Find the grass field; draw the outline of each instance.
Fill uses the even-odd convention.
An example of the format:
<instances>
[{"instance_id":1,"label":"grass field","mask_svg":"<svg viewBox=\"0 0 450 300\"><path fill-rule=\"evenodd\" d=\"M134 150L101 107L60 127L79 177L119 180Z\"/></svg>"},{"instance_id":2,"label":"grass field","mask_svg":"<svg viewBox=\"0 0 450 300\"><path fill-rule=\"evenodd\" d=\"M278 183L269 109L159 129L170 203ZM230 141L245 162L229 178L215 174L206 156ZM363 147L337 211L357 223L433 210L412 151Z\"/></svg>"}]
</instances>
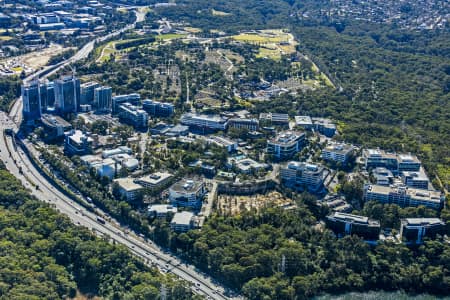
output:
<instances>
[{"instance_id":1,"label":"grass field","mask_svg":"<svg viewBox=\"0 0 450 300\"><path fill-rule=\"evenodd\" d=\"M155 38L158 40L169 40L183 38L187 35L184 34L164 34L160 35L157 35Z\"/></svg>"},{"instance_id":2,"label":"grass field","mask_svg":"<svg viewBox=\"0 0 450 300\"><path fill-rule=\"evenodd\" d=\"M202 32L202 29L198 28L190 27L185 27L182 29L190 33L198 33Z\"/></svg>"}]
</instances>

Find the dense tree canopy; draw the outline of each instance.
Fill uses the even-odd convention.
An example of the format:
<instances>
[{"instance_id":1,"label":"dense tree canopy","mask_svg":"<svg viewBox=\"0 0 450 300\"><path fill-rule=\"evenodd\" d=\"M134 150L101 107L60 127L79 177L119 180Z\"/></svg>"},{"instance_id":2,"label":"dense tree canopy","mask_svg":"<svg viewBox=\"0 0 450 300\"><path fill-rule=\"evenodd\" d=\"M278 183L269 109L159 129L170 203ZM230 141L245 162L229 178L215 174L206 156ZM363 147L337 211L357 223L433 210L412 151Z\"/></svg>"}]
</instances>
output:
<instances>
[{"instance_id":1,"label":"dense tree canopy","mask_svg":"<svg viewBox=\"0 0 450 300\"><path fill-rule=\"evenodd\" d=\"M21 186L19 182L2 167L0 171L0 276L0 299L61 299L75 296L77 292L90 295L96 295L109 299L159 299L160 287L165 284L169 299L191 299L193 296L185 284L162 274L155 269L149 269L133 257L125 247L111 244L106 240L95 237L88 229L74 226L67 217L57 213L50 207L37 201Z\"/></svg>"}]
</instances>

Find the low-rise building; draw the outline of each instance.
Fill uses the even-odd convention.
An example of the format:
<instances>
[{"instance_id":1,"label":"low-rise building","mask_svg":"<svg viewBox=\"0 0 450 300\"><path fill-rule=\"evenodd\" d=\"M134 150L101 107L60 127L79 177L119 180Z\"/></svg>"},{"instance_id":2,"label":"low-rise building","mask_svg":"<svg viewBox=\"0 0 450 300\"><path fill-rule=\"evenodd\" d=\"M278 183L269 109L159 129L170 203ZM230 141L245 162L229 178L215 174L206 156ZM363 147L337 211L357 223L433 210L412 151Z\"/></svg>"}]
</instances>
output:
<instances>
[{"instance_id":1,"label":"low-rise building","mask_svg":"<svg viewBox=\"0 0 450 300\"><path fill-rule=\"evenodd\" d=\"M306 130L311 130L313 127L313 123L311 117L307 116L295 116L295 120L296 126L300 127Z\"/></svg>"},{"instance_id":2,"label":"low-rise building","mask_svg":"<svg viewBox=\"0 0 450 300\"><path fill-rule=\"evenodd\" d=\"M274 113L268 112L270 113L261 113L259 119L262 120L270 122L273 124L288 125L289 125L289 115L284 113Z\"/></svg>"},{"instance_id":3,"label":"low-rise building","mask_svg":"<svg viewBox=\"0 0 450 300\"><path fill-rule=\"evenodd\" d=\"M336 133L336 126L330 119L322 118L312 118L313 124L313 128L322 134L328 137L333 137Z\"/></svg>"},{"instance_id":4,"label":"low-rise building","mask_svg":"<svg viewBox=\"0 0 450 300\"><path fill-rule=\"evenodd\" d=\"M166 218L166 216L170 213L174 214L178 212L178 208L171 205L165 204L155 204L148 207L148 215L152 217L161 218Z\"/></svg>"},{"instance_id":5,"label":"low-rise building","mask_svg":"<svg viewBox=\"0 0 450 300\"><path fill-rule=\"evenodd\" d=\"M104 150L102 153L102 157L104 158L108 158L113 156L123 154L127 154L131 155L132 153L132 149L126 146L120 146L120 147L113 149L108 150Z\"/></svg>"},{"instance_id":6,"label":"low-rise building","mask_svg":"<svg viewBox=\"0 0 450 300\"><path fill-rule=\"evenodd\" d=\"M46 114L42 114L41 121L45 130L45 132L48 137L48 139L55 139L61 137L63 137L65 132L70 130L72 129L72 125L71 124L60 117L55 115Z\"/></svg>"},{"instance_id":7,"label":"low-rise building","mask_svg":"<svg viewBox=\"0 0 450 300\"><path fill-rule=\"evenodd\" d=\"M365 166L368 170L373 168L382 167L387 169L391 171L396 175L398 171L398 163L396 154L392 153L388 153L382 150L378 149L368 149L363 151L363 156L365 159Z\"/></svg>"},{"instance_id":8,"label":"low-rise building","mask_svg":"<svg viewBox=\"0 0 450 300\"><path fill-rule=\"evenodd\" d=\"M189 131L189 128L190 127L178 124L170 128L164 133L166 136L173 137L184 136L188 135Z\"/></svg>"},{"instance_id":9,"label":"low-rise building","mask_svg":"<svg viewBox=\"0 0 450 300\"><path fill-rule=\"evenodd\" d=\"M420 168L420 171L405 171L401 172L401 175L402 181L405 185L413 188L422 189L428 190L429 184L429 179L422 168Z\"/></svg>"},{"instance_id":10,"label":"low-rise building","mask_svg":"<svg viewBox=\"0 0 450 300\"><path fill-rule=\"evenodd\" d=\"M441 208L445 197L438 191L422 190L408 187L395 185L387 186L368 184L366 184L364 188L364 201L376 201L387 204L396 204L402 207L406 207L411 206L416 207L420 205L435 209L439 209Z\"/></svg>"},{"instance_id":11,"label":"low-rise building","mask_svg":"<svg viewBox=\"0 0 450 300\"><path fill-rule=\"evenodd\" d=\"M228 127L231 128L242 129L246 129L250 131L257 131L259 128L259 122L257 119L237 118L232 118L228 120Z\"/></svg>"},{"instance_id":12,"label":"low-rise building","mask_svg":"<svg viewBox=\"0 0 450 300\"><path fill-rule=\"evenodd\" d=\"M172 185L169 189L169 199L172 204L176 206L185 207L189 207L197 209L201 207L204 196L206 192L206 188L203 181L189 180L182 180Z\"/></svg>"},{"instance_id":13,"label":"low-rise building","mask_svg":"<svg viewBox=\"0 0 450 300\"><path fill-rule=\"evenodd\" d=\"M173 231L180 232L186 232L194 228L195 226L195 216L192 212L184 211L182 212L177 212L172 219L171 224L170 222L170 227Z\"/></svg>"},{"instance_id":14,"label":"low-rise building","mask_svg":"<svg viewBox=\"0 0 450 300\"><path fill-rule=\"evenodd\" d=\"M137 199L139 195L143 190L142 186L134 182L135 181L131 178L118 178L120 179L116 179L112 182L117 185L118 191L120 196L126 199L126 201L133 201Z\"/></svg>"},{"instance_id":15,"label":"low-rise building","mask_svg":"<svg viewBox=\"0 0 450 300\"><path fill-rule=\"evenodd\" d=\"M227 127L227 120L218 115L207 115L188 113L186 113L181 116L180 121L183 125L189 126L193 130L203 132L225 131Z\"/></svg>"},{"instance_id":16,"label":"low-rise building","mask_svg":"<svg viewBox=\"0 0 450 300\"><path fill-rule=\"evenodd\" d=\"M148 99L143 101L143 108L150 116L155 117L169 117L173 115L174 111L174 105L170 103L164 103L155 101Z\"/></svg>"},{"instance_id":17,"label":"low-rise building","mask_svg":"<svg viewBox=\"0 0 450 300\"><path fill-rule=\"evenodd\" d=\"M267 153L273 155L277 160L282 160L290 158L295 154L299 152L304 145L306 141L306 137L305 133L301 133L290 131L282 132L272 139L267 141Z\"/></svg>"},{"instance_id":18,"label":"low-rise building","mask_svg":"<svg viewBox=\"0 0 450 300\"><path fill-rule=\"evenodd\" d=\"M120 105L125 103L129 103L136 106L140 104L141 99L139 94L135 93L130 94L122 95L117 95L113 97L112 98L112 114L117 114L119 111L119 107Z\"/></svg>"},{"instance_id":19,"label":"low-rise building","mask_svg":"<svg viewBox=\"0 0 450 300\"><path fill-rule=\"evenodd\" d=\"M329 145L322 150L322 152L321 157L325 160L343 164L347 163L348 160L352 154L355 148L351 145L340 143L334 143L330 145Z\"/></svg>"},{"instance_id":20,"label":"low-rise building","mask_svg":"<svg viewBox=\"0 0 450 300\"><path fill-rule=\"evenodd\" d=\"M167 184L173 177L173 175L169 173L165 172L157 172L155 173L141 177L135 180L135 182L141 185L145 188L153 190L163 186Z\"/></svg>"},{"instance_id":21,"label":"low-rise building","mask_svg":"<svg viewBox=\"0 0 450 300\"><path fill-rule=\"evenodd\" d=\"M301 162L292 161L288 163L286 167L280 169L280 174L281 182L286 186L292 189L299 191L308 190L312 192L318 192L323 185L324 177L324 170L323 166Z\"/></svg>"},{"instance_id":22,"label":"low-rise building","mask_svg":"<svg viewBox=\"0 0 450 300\"><path fill-rule=\"evenodd\" d=\"M236 151L238 146L237 142L220 136L212 136L208 138L205 140L209 143L212 143L222 148L224 148L230 153Z\"/></svg>"},{"instance_id":23,"label":"low-rise building","mask_svg":"<svg viewBox=\"0 0 450 300\"><path fill-rule=\"evenodd\" d=\"M84 155L90 153L92 150L92 144L93 140L91 137L79 130L72 130L66 134L65 145L65 151L70 155Z\"/></svg>"},{"instance_id":24,"label":"low-rise building","mask_svg":"<svg viewBox=\"0 0 450 300\"><path fill-rule=\"evenodd\" d=\"M423 243L424 237L428 237L433 238L438 234L442 235L445 234L445 230L446 226L444 222L440 219L436 218L407 218L401 220L400 236L408 243L412 243L419 244Z\"/></svg>"},{"instance_id":25,"label":"low-rise building","mask_svg":"<svg viewBox=\"0 0 450 300\"><path fill-rule=\"evenodd\" d=\"M228 158L227 163L227 167L230 168L234 168L241 173L248 174L259 171L260 170L268 170L271 166L265 163L260 163L250 158L248 158L244 156L238 156L236 157L232 157Z\"/></svg>"},{"instance_id":26,"label":"low-rise building","mask_svg":"<svg viewBox=\"0 0 450 300\"><path fill-rule=\"evenodd\" d=\"M415 172L419 172L421 167L421 163L419 159L415 156L410 154L399 154L398 157L398 170L399 172L408 171Z\"/></svg>"},{"instance_id":27,"label":"low-rise building","mask_svg":"<svg viewBox=\"0 0 450 300\"><path fill-rule=\"evenodd\" d=\"M334 212L334 213L326 217L326 221L327 227L331 229L337 236L352 235L357 235L362 237L367 240L376 240L379 238L380 230L380 225L379 221L372 220L367 217L356 215L338 212Z\"/></svg>"},{"instance_id":28,"label":"low-rise building","mask_svg":"<svg viewBox=\"0 0 450 300\"><path fill-rule=\"evenodd\" d=\"M118 113L119 119L123 122L127 124L129 124L136 128L146 128L148 125L148 113L138 107L133 105L130 103L125 103L120 105L119 104Z\"/></svg>"},{"instance_id":29,"label":"low-rise building","mask_svg":"<svg viewBox=\"0 0 450 300\"><path fill-rule=\"evenodd\" d=\"M375 178L376 180L376 184L379 185L389 186L392 182L394 177L392 172L389 170L383 167L378 167L374 169L373 168L372 174Z\"/></svg>"}]
</instances>

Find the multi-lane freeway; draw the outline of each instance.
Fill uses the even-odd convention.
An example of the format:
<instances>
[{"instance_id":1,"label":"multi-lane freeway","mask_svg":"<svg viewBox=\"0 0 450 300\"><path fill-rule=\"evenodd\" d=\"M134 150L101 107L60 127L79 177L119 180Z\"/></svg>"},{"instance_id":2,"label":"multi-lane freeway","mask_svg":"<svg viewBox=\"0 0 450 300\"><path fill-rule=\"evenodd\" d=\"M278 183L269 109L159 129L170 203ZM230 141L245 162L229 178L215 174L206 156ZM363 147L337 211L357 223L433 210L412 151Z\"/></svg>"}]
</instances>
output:
<instances>
[{"instance_id":1,"label":"multi-lane freeway","mask_svg":"<svg viewBox=\"0 0 450 300\"><path fill-rule=\"evenodd\" d=\"M21 121L22 100L18 99L8 114L0 111L0 158L6 165L7 169L26 186L37 199L49 203L60 212L68 216L75 224L89 228L99 235L104 236L127 247L134 254L142 259L146 264L157 266L160 270L174 274L182 279L192 283L192 288L196 293L201 294L213 299L230 299L231 297L224 295L225 291L223 287L213 282L211 278L199 272L192 266L183 263L175 257L171 256L151 242L146 241L119 225L115 220L111 219L99 221L98 217L106 214L98 209L93 213L67 196L50 183L34 166L25 152L12 136L4 134L6 128L17 134ZM71 58L55 66L50 66L27 78L29 80L37 75L47 76L73 62L87 57L94 47L96 41L102 41L134 27L135 22L120 30L90 42L83 47ZM26 148L32 153L36 151L28 141L22 140ZM144 15L137 12L137 21L143 20Z\"/></svg>"}]
</instances>

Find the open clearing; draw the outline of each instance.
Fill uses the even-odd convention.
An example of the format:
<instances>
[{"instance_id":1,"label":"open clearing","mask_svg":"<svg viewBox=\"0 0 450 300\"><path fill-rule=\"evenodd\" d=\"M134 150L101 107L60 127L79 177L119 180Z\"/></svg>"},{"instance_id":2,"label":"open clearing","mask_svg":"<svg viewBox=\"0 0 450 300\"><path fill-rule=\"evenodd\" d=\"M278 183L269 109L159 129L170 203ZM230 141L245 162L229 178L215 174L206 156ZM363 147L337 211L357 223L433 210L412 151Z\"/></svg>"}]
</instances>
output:
<instances>
[{"instance_id":1,"label":"open clearing","mask_svg":"<svg viewBox=\"0 0 450 300\"><path fill-rule=\"evenodd\" d=\"M231 15L231 13L229 13L213 9L212 8L212 12L211 10L213 16L219 16L223 17Z\"/></svg>"},{"instance_id":2,"label":"open clearing","mask_svg":"<svg viewBox=\"0 0 450 300\"><path fill-rule=\"evenodd\" d=\"M255 210L259 210L265 207L283 206L282 207L294 206L295 204L293 200L285 197L278 192L274 191L265 194L257 194L250 196L224 195L218 195L217 210L220 215L237 215L244 211Z\"/></svg>"},{"instance_id":3,"label":"open clearing","mask_svg":"<svg viewBox=\"0 0 450 300\"><path fill-rule=\"evenodd\" d=\"M276 30L266 30L254 31L242 33L231 37L236 41L252 44L260 46L259 52L255 57L277 60L281 59L281 55L288 55L296 52L296 45L298 45L293 36L293 35L283 30L278 29Z\"/></svg>"}]
</instances>

